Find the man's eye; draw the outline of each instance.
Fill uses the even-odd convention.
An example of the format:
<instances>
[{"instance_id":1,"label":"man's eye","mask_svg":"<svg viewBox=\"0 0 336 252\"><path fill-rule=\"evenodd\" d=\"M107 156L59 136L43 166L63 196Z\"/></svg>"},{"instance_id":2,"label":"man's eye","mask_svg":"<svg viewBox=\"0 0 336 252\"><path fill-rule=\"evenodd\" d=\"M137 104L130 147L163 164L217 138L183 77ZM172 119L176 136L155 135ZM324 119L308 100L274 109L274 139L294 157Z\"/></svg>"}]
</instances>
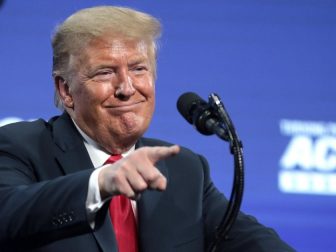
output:
<instances>
[{"instance_id":1,"label":"man's eye","mask_svg":"<svg viewBox=\"0 0 336 252\"><path fill-rule=\"evenodd\" d=\"M133 71L137 73L141 73L145 71L147 71L147 67L143 66L136 66L138 67L134 67L133 70Z\"/></svg>"},{"instance_id":2,"label":"man's eye","mask_svg":"<svg viewBox=\"0 0 336 252\"><path fill-rule=\"evenodd\" d=\"M98 72L94 75L92 79L95 81L101 82L103 81L107 81L111 79L112 77L113 71L100 71Z\"/></svg>"},{"instance_id":3,"label":"man's eye","mask_svg":"<svg viewBox=\"0 0 336 252\"><path fill-rule=\"evenodd\" d=\"M98 72L97 75L108 75L113 73L110 71L101 71L103 72Z\"/></svg>"}]
</instances>

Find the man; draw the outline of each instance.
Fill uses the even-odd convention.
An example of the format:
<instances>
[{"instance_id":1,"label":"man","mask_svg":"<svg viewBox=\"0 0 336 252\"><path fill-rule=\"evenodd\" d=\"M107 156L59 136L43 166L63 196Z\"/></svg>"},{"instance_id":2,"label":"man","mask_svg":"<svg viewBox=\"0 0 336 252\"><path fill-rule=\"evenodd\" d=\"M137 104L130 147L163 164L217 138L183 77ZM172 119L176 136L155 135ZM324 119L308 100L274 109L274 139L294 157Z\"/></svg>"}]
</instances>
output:
<instances>
[{"instance_id":1,"label":"man","mask_svg":"<svg viewBox=\"0 0 336 252\"><path fill-rule=\"evenodd\" d=\"M160 24L156 19L146 14L129 9L105 6L85 9L74 14L58 27L53 38L53 74L55 85L57 106L64 110L63 114L48 121L21 122L0 128L0 198L2 205L0 209L0 251L119 251L161 251L205 251L213 239L216 227L221 220L226 209L227 201L211 182L207 163L204 158L186 149L157 140L142 138L150 122L155 105L156 41L160 34ZM222 244L222 251L293 251L271 230L259 224L253 218L241 213L231 232ZM131 225L121 223L125 212L130 213L126 218L134 219ZM131 210L120 210L119 200Z\"/></svg>"}]
</instances>

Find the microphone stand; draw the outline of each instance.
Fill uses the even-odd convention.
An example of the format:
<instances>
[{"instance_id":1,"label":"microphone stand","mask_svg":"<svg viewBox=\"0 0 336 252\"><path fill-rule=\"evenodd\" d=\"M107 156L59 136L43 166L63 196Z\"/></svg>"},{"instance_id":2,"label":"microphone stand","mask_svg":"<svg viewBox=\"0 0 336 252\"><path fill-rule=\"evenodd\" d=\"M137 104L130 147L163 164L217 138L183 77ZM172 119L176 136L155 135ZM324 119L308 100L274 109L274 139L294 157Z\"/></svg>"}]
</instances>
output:
<instances>
[{"instance_id":1,"label":"microphone stand","mask_svg":"<svg viewBox=\"0 0 336 252\"><path fill-rule=\"evenodd\" d=\"M232 122L225 108L218 95L213 93L209 95L209 102L210 106L219 118L221 122L221 127L224 131L225 135L215 133L222 139L229 142L230 146L230 152L234 157L234 177L232 189L230 198L226 212L218 227L216 228L214 241L211 243L208 252L215 252L217 249L220 242L228 238L228 234L234 223L236 219L239 212L242 200L244 187L244 164L242 148L243 148L242 143L239 139Z\"/></svg>"}]
</instances>

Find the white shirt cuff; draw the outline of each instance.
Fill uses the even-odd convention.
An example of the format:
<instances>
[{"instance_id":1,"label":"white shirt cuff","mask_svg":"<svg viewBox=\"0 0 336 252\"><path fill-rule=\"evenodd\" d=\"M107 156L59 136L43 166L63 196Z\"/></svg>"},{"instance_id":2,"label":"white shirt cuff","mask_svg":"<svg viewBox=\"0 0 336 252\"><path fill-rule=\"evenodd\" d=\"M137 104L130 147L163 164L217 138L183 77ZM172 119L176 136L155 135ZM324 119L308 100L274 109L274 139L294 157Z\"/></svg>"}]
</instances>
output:
<instances>
[{"instance_id":1,"label":"white shirt cuff","mask_svg":"<svg viewBox=\"0 0 336 252\"><path fill-rule=\"evenodd\" d=\"M104 166L101 167L96 169L95 170L91 175L89 181L88 192L86 202L86 207L88 220L90 225L93 230L95 226L95 217L97 212L101 209L105 202L109 200L112 197L109 197L103 200L102 201L99 188L98 177L100 172Z\"/></svg>"}]
</instances>

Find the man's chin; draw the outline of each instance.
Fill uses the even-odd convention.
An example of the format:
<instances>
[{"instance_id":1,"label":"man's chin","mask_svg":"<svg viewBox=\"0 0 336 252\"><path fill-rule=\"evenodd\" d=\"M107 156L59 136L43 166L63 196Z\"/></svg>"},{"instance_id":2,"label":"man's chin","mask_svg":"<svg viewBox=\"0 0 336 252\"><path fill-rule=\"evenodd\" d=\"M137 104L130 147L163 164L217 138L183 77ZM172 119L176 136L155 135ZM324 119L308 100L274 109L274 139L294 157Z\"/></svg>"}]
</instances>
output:
<instances>
[{"instance_id":1,"label":"man's chin","mask_svg":"<svg viewBox=\"0 0 336 252\"><path fill-rule=\"evenodd\" d=\"M131 112L129 113L124 113L124 114L120 116L120 124L121 134L137 134L138 132L142 132L146 130L148 126L148 123L145 122L144 117L136 115L135 113Z\"/></svg>"},{"instance_id":2,"label":"man's chin","mask_svg":"<svg viewBox=\"0 0 336 252\"><path fill-rule=\"evenodd\" d=\"M111 136L111 141L105 142L104 146L103 146L109 153L118 154L124 153L131 149L136 143L141 136L142 136L143 132L135 131L131 132L125 133L127 132L120 133L114 136L115 137Z\"/></svg>"}]
</instances>

